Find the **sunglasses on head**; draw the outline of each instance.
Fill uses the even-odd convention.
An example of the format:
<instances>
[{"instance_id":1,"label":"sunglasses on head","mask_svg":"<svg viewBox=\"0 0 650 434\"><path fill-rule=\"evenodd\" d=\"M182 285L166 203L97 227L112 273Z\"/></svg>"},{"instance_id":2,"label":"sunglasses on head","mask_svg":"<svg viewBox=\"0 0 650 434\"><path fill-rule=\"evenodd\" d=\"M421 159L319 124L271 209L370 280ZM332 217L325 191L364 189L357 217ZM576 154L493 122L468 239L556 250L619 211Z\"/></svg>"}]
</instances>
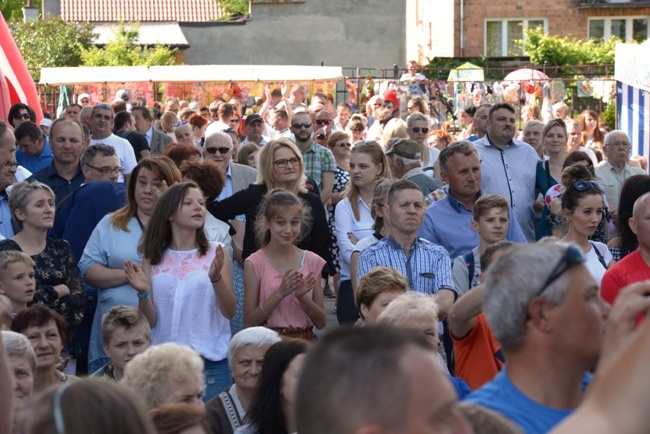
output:
<instances>
[{"instance_id":1,"label":"sunglasses on head","mask_svg":"<svg viewBox=\"0 0 650 434\"><path fill-rule=\"evenodd\" d=\"M582 192L585 191L591 187L592 187L601 192L602 192L602 189L599 184L593 181L591 181L579 180L573 184L573 188L578 191Z\"/></svg>"},{"instance_id":2,"label":"sunglasses on head","mask_svg":"<svg viewBox=\"0 0 650 434\"><path fill-rule=\"evenodd\" d=\"M559 261L553 269L544 283L535 294L534 297L538 297L542 295L547 288L558 279L570 268L576 265L584 263L586 259L582 249L576 244L574 243L569 245L569 246Z\"/></svg>"},{"instance_id":3,"label":"sunglasses on head","mask_svg":"<svg viewBox=\"0 0 650 434\"><path fill-rule=\"evenodd\" d=\"M315 122L319 125L330 125L332 122L332 120L328 119L320 119Z\"/></svg>"},{"instance_id":4,"label":"sunglasses on head","mask_svg":"<svg viewBox=\"0 0 650 434\"><path fill-rule=\"evenodd\" d=\"M312 125L312 123L308 122L303 122L301 123L300 122L292 124L292 128L295 129L307 129L311 127Z\"/></svg>"},{"instance_id":5,"label":"sunglasses on head","mask_svg":"<svg viewBox=\"0 0 650 434\"><path fill-rule=\"evenodd\" d=\"M425 127L412 127L411 130L416 133L420 133L420 131L424 134L428 133L429 132L429 128Z\"/></svg>"},{"instance_id":6,"label":"sunglasses on head","mask_svg":"<svg viewBox=\"0 0 650 434\"><path fill-rule=\"evenodd\" d=\"M218 152L222 154L224 154L230 151L232 149L228 147L211 147L209 148L205 148L205 151L210 154L215 154Z\"/></svg>"},{"instance_id":7,"label":"sunglasses on head","mask_svg":"<svg viewBox=\"0 0 650 434\"><path fill-rule=\"evenodd\" d=\"M174 123L173 127L177 127L188 124L188 120L184 120L179 122Z\"/></svg>"}]
</instances>

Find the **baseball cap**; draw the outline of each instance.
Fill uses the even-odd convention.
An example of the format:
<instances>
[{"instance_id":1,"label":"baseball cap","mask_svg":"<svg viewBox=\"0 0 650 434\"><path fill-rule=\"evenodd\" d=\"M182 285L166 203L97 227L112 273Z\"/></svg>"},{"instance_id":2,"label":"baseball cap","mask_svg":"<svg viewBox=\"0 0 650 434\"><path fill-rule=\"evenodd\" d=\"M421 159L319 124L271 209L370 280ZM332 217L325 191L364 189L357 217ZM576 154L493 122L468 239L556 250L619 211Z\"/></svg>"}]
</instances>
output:
<instances>
[{"instance_id":1,"label":"baseball cap","mask_svg":"<svg viewBox=\"0 0 650 434\"><path fill-rule=\"evenodd\" d=\"M420 159L422 154L422 145L415 141L410 139L399 139L386 153L387 155L392 153L401 157L411 159Z\"/></svg>"},{"instance_id":2,"label":"baseball cap","mask_svg":"<svg viewBox=\"0 0 650 434\"><path fill-rule=\"evenodd\" d=\"M245 124L246 126L252 123L253 122L258 121L263 122L263 120L261 116L257 114L254 114L247 116L245 120Z\"/></svg>"},{"instance_id":3,"label":"baseball cap","mask_svg":"<svg viewBox=\"0 0 650 434\"><path fill-rule=\"evenodd\" d=\"M40 121L39 126L42 126L51 127L51 126L53 122L51 119L44 118Z\"/></svg>"}]
</instances>

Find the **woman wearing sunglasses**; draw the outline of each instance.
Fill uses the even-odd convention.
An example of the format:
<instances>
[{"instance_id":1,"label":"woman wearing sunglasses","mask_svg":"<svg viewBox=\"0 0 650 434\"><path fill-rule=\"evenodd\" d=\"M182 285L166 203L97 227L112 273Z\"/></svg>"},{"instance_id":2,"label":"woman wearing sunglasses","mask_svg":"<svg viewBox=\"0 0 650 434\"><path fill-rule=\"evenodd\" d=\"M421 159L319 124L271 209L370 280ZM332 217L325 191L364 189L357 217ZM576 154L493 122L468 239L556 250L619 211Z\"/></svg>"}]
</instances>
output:
<instances>
[{"instance_id":1,"label":"woman wearing sunglasses","mask_svg":"<svg viewBox=\"0 0 650 434\"><path fill-rule=\"evenodd\" d=\"M575 242L581 247L586 256L585 264L596 281L600 283L605 272L614 262L611 254L605 244L588 240L596 230L603 217L603 192L600 186L593 180L593 176L585 166L576 165L566 168L562 175L562 181L565 189L562 195L562 212L568 223L568 231L566 236L560 240L567 243Z\"/></svg>"}]
</instances>

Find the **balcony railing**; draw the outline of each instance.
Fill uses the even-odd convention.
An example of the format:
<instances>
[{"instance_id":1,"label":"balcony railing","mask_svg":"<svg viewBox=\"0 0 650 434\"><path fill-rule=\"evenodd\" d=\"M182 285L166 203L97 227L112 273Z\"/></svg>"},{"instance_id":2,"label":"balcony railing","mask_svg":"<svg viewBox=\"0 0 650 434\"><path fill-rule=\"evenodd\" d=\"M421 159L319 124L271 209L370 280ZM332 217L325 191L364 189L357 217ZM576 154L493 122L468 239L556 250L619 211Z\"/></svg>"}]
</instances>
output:
<instances>
[{"instance_id":1,"label":"balcony railing","mask_svg":"<svg viewBox=\"0 0 650 434\"><path fill-rule=\"evenodd\" d=\"M646 7L650 6L650 0L576 0L577 7L582 8L631 8Z\"/></svg>"}]
</instances>

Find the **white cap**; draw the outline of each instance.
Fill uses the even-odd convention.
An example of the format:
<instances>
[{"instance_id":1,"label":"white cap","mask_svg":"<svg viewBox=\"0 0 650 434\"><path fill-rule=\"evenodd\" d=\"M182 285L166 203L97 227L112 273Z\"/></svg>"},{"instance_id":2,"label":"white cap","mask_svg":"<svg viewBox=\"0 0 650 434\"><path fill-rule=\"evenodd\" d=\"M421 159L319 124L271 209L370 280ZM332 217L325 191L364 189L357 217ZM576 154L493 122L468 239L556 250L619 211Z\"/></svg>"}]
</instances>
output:
<instances>
[{"instance_id":1,"label":"white cap","mask_svg":"<svg viewBox=\"0 0 650 434\"><path fill-rule=\"evenodd\" d=\"M53 122L51 119L44 118L40 121L39 126L42 126L51 127L51 126Z\"/></svg>"}]
</instances>

